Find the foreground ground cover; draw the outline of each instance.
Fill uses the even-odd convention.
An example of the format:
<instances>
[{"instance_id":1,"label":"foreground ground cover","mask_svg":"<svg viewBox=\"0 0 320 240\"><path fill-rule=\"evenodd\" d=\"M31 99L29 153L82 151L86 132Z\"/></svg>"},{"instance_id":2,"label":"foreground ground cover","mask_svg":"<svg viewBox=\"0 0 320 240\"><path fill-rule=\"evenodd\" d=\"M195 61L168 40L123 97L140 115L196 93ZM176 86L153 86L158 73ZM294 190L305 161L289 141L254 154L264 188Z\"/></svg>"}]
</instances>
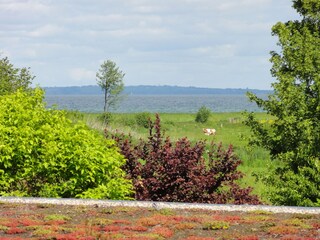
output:
<instances>
[{"instance_id":1,"label":"foreground ground cover","mask_svg":"<svg viewBox=\"0 0 320 240\"><path fill-rule=\"evenodd\" d=\"M0 239L4 240L9 239L108 239L182 239L191 240L224 239L254 240L256 239L311 240L320 239L320 214L275 213L264 211L236 212L182 209L159 209L127 207L72 206L45 204L28 204L6 203L2 202L0 206Z\"/></svg>"}]
</instances>

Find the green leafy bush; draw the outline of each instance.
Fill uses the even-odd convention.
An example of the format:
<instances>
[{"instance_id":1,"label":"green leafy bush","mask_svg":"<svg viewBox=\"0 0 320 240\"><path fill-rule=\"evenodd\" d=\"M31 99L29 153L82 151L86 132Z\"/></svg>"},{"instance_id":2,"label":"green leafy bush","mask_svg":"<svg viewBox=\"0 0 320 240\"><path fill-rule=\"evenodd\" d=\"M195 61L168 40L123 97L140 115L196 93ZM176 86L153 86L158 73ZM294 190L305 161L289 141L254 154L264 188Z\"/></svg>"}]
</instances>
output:
<instances>
[{"instance_id":1,"label":"green leafy bush","mask_svg":"<svg viewBox=\"0 0 320 240\"><path fill-rule=\"evenodd\" d=\"M211 113L210 109L209 109L204 106L202 106L198 111L196 115L195 121L199 123L205 123L207 122L209 118Z\"/></svg>"},{"instance_id":2,"label":"green leafy bush","mask_svg":"<svg viewBox=\"0 0 320 240\"><path fill-rule=\"evenodd\" d=\"M112 113L108 112L104 112L102 113L98 116L98 120L102 122L107 125L112 121Z\"/></svg>"},{"instance_id":3,"label":"green leafy bush","mask_svg":"<svg viewBox=\"0 0 320 240\"><path fill-rule=\"evenodd\" d=\"M151 116L150 117L150 113L146 112L140 112L142 113L137 113L135 116L136 124L141 127L148 128L149 126L149 120Z\"/></svg>"},{"instance_id":4,"label":"green leafy bush","mask_svg":"<svg viewBox=\"0 0 320 240\"><path fill-rule=\"evenodd\" d=\"M20 90L13 94L0 97L0 195L5 196L11 195L42 197L82 197L116 199L127 199L131 193L132 183L125 179L125 173L121 168L125 161L124 157L119 153L113 141L107 140L97 133L92 131L82 122L73 123L66 116L65 111L51 110L46 110L43 101L44 94L42 90L36 89L28 94Z\"/></svg>"}]
</instances>

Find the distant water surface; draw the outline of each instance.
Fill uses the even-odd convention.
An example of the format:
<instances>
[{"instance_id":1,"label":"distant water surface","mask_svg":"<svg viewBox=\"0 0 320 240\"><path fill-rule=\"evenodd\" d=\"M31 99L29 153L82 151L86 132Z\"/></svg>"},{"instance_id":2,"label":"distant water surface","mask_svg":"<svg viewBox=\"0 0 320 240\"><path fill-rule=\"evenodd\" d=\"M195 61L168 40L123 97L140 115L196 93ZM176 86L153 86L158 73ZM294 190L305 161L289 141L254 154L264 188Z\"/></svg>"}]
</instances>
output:
<instances>
[{"instance_id":1,"label":"distant water surface","mask_svg":"<svg viewBox=\"0 0 320 240\"><path fill-rule=\"evenodd\" d=\"M205 106L215 112L240 112L245 110L257 112L262 111L253 103L249 102L245 95L237 95L231 94L233 95L131 95L125 96L115 109L111 110L114 112L121 113L148 112L185 113L196 113L201 106ZM44 98L47 103L47 108L56 105L58 109L77 110L83 112L102 112L104 103L104 95L48 95ZM266 98L266 95L259 95L259 97Z\"/></svg>"}]
</instances>

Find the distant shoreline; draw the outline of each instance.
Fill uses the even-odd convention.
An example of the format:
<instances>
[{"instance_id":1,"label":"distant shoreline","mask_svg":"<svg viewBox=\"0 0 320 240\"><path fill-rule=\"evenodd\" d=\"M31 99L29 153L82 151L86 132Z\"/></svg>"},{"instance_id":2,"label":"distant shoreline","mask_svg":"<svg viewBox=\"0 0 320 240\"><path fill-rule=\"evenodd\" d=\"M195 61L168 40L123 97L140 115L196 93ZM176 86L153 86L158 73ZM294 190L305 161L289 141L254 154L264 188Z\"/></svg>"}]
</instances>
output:
<instances>
[{"instance_id":1,"label":"distant shoreline","mask_svg":"<svg viewBox=\"0 0 320 240\"><path fill-rule=\"evenodd\" d=\"M226 89L218 88L211 88L191 87L171 86L163 85L165 86L143 85L137 86L125 86L123 93L125 95L244 95L248 92L252 92L256 94L271 94L273 90L246 89L232 88L224 88ZM91 85L86 86L81 86L59 87L43 87L47 95L102 95L103 93L99 86Z\"/></svg>"},{"instance_id":2,"label":"distant shoreline","mask_svg":"<svg viewBox=\"0 0 320 240\"><path fill-rule=\"evenodd\" d=\"M135 112L182 113L195 113L203 106L205 106L214 112L240 112L245 110L252 111L263 111L256 104L249 101L245 94L198 94L188 95L184 94L158 95L135 95L131 94L124 97L119 103L116 108L111 110L112 112L127 113ZM82 94L75 95L75 94L62 94L58 95L46 95L45 100L48 107L55 105L60 109L75 110L85 112L102 112L104 103L104 97L102 94L98 95ZM266 98L267 94L256 94L262 98Z\"/></svg>"}]
</instances>

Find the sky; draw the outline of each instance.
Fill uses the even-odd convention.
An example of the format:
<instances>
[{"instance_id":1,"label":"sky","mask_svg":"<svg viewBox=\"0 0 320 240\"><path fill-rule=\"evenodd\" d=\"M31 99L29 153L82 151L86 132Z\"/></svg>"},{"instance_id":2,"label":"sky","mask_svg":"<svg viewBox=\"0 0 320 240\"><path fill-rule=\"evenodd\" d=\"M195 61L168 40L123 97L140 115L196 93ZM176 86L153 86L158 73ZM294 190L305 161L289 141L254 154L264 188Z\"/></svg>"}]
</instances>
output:
<instances>
[{"instance_id":1,"label":"sky","mask_svg":"<svg viewBox=\"0 0 320 240\"><path fill-rule=\"evenodd\" d=\"M125 86L140 85L167 85L215 88L236 88L271 89L271 83L276 80L270 75L270 50L280 51L276 44L278 37L270 35L272 26L279 21L283 22L300 18L292 7L292 0L0 0L0 58L7 56L15 67L29 67L35 78L33 83L42 87L96 85L96 73L104 61L113 60L121 71L125 73L124 82Z\"/></svg>"}]
</instances>

